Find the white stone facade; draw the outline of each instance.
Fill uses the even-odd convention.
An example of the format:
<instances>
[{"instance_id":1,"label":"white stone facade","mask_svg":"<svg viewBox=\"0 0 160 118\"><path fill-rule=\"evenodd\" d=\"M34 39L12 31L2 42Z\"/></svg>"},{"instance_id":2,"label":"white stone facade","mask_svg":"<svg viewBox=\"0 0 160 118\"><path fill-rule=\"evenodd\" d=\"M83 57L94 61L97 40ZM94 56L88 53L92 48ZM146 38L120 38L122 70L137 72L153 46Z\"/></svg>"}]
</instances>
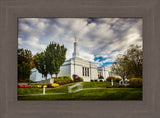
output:
<instances>
[{"instance_id":1,"label":"white stone facade","mask_svg":"<svg viewBox=\"0 0 160 118\"><path fill-rule=\"evenodd\" d=\"M58 75L59 76L70 76L72 79L72 75L75 74L83 78L85 82L86 81L90 81L94 79L98 79L98 75L97 66L94 62L87 62L89 61L84 59L77 57L73 58L70 58L72 59L68 60L61 66L60 71Z\"/></svg>"}]
</instances>

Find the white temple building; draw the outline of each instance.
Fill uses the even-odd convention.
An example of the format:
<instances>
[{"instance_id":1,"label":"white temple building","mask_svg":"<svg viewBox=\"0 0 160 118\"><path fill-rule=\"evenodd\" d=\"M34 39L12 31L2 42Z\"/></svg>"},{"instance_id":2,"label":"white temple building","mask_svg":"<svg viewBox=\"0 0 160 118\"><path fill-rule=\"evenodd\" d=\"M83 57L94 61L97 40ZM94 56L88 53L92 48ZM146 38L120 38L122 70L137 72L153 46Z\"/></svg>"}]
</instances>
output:
<instances>
[{"instance_id":1,"label":"white temple building","mask_svg":"<svg viewBox=\"0 0 160 118\"><path fill-rule=\"evenodd\" d=\"M76 37L75 36L74 49L72 56L72 59L71 57L68 61L67 59L60 68L60 73L59 71L58 77L63 76L70 76L73 80L72 75L73 77L73 74L79 75L78 76L83 78L84 80L85 81L98 80L98 78L100 75L104 77L104 81L110 74L110 68L107 66L97 67L97 64L93 62L89 62L88 60L80 58L79 56L78 47L78 43L76 39ZM31 76L30 74L30 79L34 81L38 81L45 80L45 78L42 78L42 74L37 71L39 70L35 69L32 69ZM50 77L51 76L49 74L48 76L49 78L46 79L49 79Z\"/></svg>"},{"instance_id":2,"label":"white temple building","mask_svg":"<svg viewBox=\"0 0 160 118\"><path fill-rule=\"evenodd\" d=\"M97 63L91 62L90 62L87 60L83 59L79 57L78 47L78 43L76 39L76 36L75 38L74 47L74 51L71 59L68 60L64 62L65 63L61 66L60 71L58 75L59 76L70 76L72 79L73 74L75 74L83 78L85 82L86 81L90 81L93 80L98 79L98 68L96 64Z\"/></svg>"}]
</instances>

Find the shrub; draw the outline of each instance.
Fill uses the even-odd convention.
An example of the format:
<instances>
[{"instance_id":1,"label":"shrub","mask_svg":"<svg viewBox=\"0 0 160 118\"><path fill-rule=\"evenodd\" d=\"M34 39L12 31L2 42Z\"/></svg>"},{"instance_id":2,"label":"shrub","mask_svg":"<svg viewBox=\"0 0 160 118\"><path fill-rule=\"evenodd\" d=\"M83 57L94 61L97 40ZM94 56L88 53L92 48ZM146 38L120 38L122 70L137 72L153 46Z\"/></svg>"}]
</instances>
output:
<instances>
[{"instance_id":1,"label":"shrub","mask_svg":"<svg viewBox=\"0 0 160 118\"><path fill-rule=\"evenodd\" d=\"M112 80L115 82L120 82L118 81L122 80L122 78L116 77Z\"/></svg>"},{"instance_id":2,"label":"shrub","mask_svg":"<svg viewBox=\"0 0 160 118\"><path fill-rule=\"evenodd\" d=\"M47 85L42 85L46 88L47 88Z\"/></svg>"},{"instance_id":3,"label":"shrub","mask_svg":"<svg viewBox=\"0 0 160 118\"><path fill-rule=\"evenodd\" d=\"M49 83L47 85L48 88L52 87L52 85L53 84Z\"/></svg>"},{"instance_id":4,"label":"shrub","mask_svg":"<svg viewBox=\"0 0 160 118\"><path fill-rule=\"evenodd\" d=\"M110 81L109 82L113 79L114 81L115 77L113 76L108 76L106 79L106 81Z\"/></svg>"},{"instance_id":5,"label":"shrub","mask_svg":"<svg viewBox=\"0 0 160 118\"><path fill-rule=\"evenodd\" d=\"M103 82L103 80L101 80L98 82Z\"/></svg>"},{"instance_id":6,"label":"shrub","mask_svg":"<svg viewBox=\"0 0 160 118\"><path fill-rule=\"evenodd\" d=\"M38 85L35 87L42 88L42 85Z\"/></svg>"},{"instance_id":7,"label":"shrub","mask_svg":"<svg viewBox=\"0 0 160 118\"><path fill-rule=\"evenodd\" d=\"M142 86L142 78L133 78L131 79L130 79L129 83L130 85L128 86L135 88L141 88Z\"/></svg>"},{"instance_id":8,"label":"shrub","mask_svg":"<svg viewBox=\"0 0 160 118\"><path fill-rule=\"evenodd\" d=\"M122 85L117 86L120 88L124 88L126 86Z\"/></svg>"},{"instance_id":9,"label":"shrub","mask_svg":"<svg viewBox=\"0 0 160 118\"><path fill-rule=\"evenodd\" d=\"M20 83L36 83L31 80L28 79L26 80L17 81Z\"/></svg>"},{"instance_id":10,"label":"shrub","mask_svg":"<svg viewBox=\"0 0 160 118\"><path fill-rule=\"evenodd\" d=\"M69 84L67 83L72 83L73 81L70 76L62 76L60 77L56 78L58 79L54 78L54 83L56 83L60 85Z\"/></svg>"},{"instance_id":11,"label":"shrub","mask_svg":"<svg viewBox=\"0 0 160 118\"><path fill-rule=\"evenodd\" d=\"M67 79L71 79L71 77L69 76L61 76L62 78Z\"/></svg>"},{"instance_id":12,"label":"shrub","mask_svg":"<svg viewBox=\"0 0 160 118\"><path fill-rule=\"evenodd\" d=\"M107 85L107 88L112 88L112 85Z\"/></svg>"},{"instance_id":13,"label":"shrub","mask_svg":"<svg viewBox=\"0 0 160 118\"><path fill-rule=\"evenodd\" d=\"M109 82L113 79L114 82L119 82L122 78L111 76L110 76L106 78L106 81L110 81Z\"/></svg>"},{"instance_id":14,"label":"shrub","mask_svg":"<svg viewBox=\"0 0 160 118\"><path fill-rule=\"evenodd\" d=\"M31 83L35 83L31 80L27 80L26 82Z\"/></svg>"},{"instance_id":15,"label":"shrub","mask_svg":"<svg viewBox=\"0 0 160 118\"><path fill-rule=\"evenodd\" d=\"M73 74L73 78L74 82L82 82L83 80L83 78L78 76L79 75Z\"/></svg>"},{"instance_id":16,"label":"shrub","mask_svg":"<svg viewBox=\"0 0 160 118\"><path fill-rule=\"evenodd\" d=\"M60 85L56 83L55 83L50 86L54 87L58 87Z\"/></svg>"},{"instance_id":17,"label":"shrub","mask_svg":"<svg viewBox=\"0 0 160 118\"><path fill-rule=\"evenodd\" d=\"M80 76L80 81L83 82L85 80L81 77Z\"/></svg>"},{"instance_id":18,"label":"shrub","mask_svg":"<svg viewBox=\"0 0 160 118\"><path fill-rule=\"evenodd\" d=\"M34 84L30 86L33 88L43 88L41 87L45 86L45 88L47 88L49 84L43 83L39 84Z\"/></svg>"},{"instance_id":19,"label":"shrub","mask_svg":"<svg viewBox=\"0 0 160 118\"><path fill-rule=\"evenodd\" d=\"M95 79L94 82L97 82L99 80Z\"/></svg>"},{"instance_id":20,"label":"shrub","mask_svg":"<svg viewBox=\"0 0 160 118\"><path fill-rule=\"evenodd\" d=\"M30 86L33 88L36 88L37 86L38 85L34 84Z\"/></svg>"},{"instance_id":21,"label":"shrub","mask_svg":"<svg viewBox=\"0 0 160 118\"><path fill-rule=\"evenodd\" d=\"M104 79L104 77L102 75L98 78L100 79Z\"/></svg>"},{"instance_id":22,"label":"shrub","mask_svg":"<svg viewBox=\"0 0 160 118\"><path fill-rule=\"evenodd\" d=\"M91 82L94 82L94 80L91 80Z\"/></svg>"}]
</instances>

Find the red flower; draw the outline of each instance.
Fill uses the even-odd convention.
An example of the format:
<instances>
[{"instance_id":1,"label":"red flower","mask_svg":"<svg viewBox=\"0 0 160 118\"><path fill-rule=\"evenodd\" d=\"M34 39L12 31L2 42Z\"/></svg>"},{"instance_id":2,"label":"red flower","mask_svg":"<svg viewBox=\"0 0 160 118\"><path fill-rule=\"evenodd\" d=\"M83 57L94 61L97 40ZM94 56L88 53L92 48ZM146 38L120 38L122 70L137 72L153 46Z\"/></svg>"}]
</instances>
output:
<instances>
[{"instance_id":1,"label":"red flower","mask_svg":"<svg viewBox=\"0 0 160 118\"><path fill-rule=\"evenodd\" d=\"M18 87L23 88L31 87L31 85L23 85Z\"/></svg>"}]
</instances>

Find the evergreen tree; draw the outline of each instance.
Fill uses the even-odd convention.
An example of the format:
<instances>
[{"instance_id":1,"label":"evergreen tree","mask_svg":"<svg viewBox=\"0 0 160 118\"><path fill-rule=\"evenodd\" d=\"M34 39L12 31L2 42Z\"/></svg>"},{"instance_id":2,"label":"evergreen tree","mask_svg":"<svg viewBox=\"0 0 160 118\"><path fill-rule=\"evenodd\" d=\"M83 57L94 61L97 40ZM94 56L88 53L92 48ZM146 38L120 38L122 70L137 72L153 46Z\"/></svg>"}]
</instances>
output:
<instances>
[{"instance_id":1,"label":"evergreen tree","mask_svg":"<svg viewBox=\"0 0 160 118\"><path fill-rule=\"evenodd\" d=\"M64 63L66 58L65 55L66 57L66 52L67 50L64 46L64 45L61 46L58 44L51 42L47 47L45 53L46 58L47 62L46 64L48 71L51 76L54 74L56 74L56 79L57 77L57 76L60 70L60 66Z\"/></svg>"},{"instance_id":2,"label":"evergreen tree","mask_svg":"<svg viewBox=\"0 0 160 118\"><path fill-rule=\"evenodd\" d=\"M42 74L42 78L43 76L47 79L48 70L46 66L47 61L46 61L45 57L46 59L45 54L44 52L40 52L42 53L38 53L34 56L34 60L33 60L36 68L38 71L38 72Z\"/></svg>"},{"instance_id":3,"label":"evergreen tree","mask_svg":"<svg viewBox=\"0 0 160 118\"><path fill-rule=\"evenodd\" d=\"M56 54L55 52L56 56L55 55L56 59L55 57L55 63L56 67L55 65L55 70L56 78L60 70L60 66L65 62L66 56L65 58L66 54L67 49L63 46L65 45L60 46L58 43L56 50Z\"/></svg>"},{"instance_id":4,"label":"evergreen tree","mask_svg":"<svg viewBox=\"0 0 160 118\"><path fill-rule=\"evenodd\" d=\"M45 58L47 61L46 62L46 66L48 70L48 73L52 76L54 74L55 70L55 52L56 44L50 43L47 47L45 53Z\"/></svg>"}]
</instances>

